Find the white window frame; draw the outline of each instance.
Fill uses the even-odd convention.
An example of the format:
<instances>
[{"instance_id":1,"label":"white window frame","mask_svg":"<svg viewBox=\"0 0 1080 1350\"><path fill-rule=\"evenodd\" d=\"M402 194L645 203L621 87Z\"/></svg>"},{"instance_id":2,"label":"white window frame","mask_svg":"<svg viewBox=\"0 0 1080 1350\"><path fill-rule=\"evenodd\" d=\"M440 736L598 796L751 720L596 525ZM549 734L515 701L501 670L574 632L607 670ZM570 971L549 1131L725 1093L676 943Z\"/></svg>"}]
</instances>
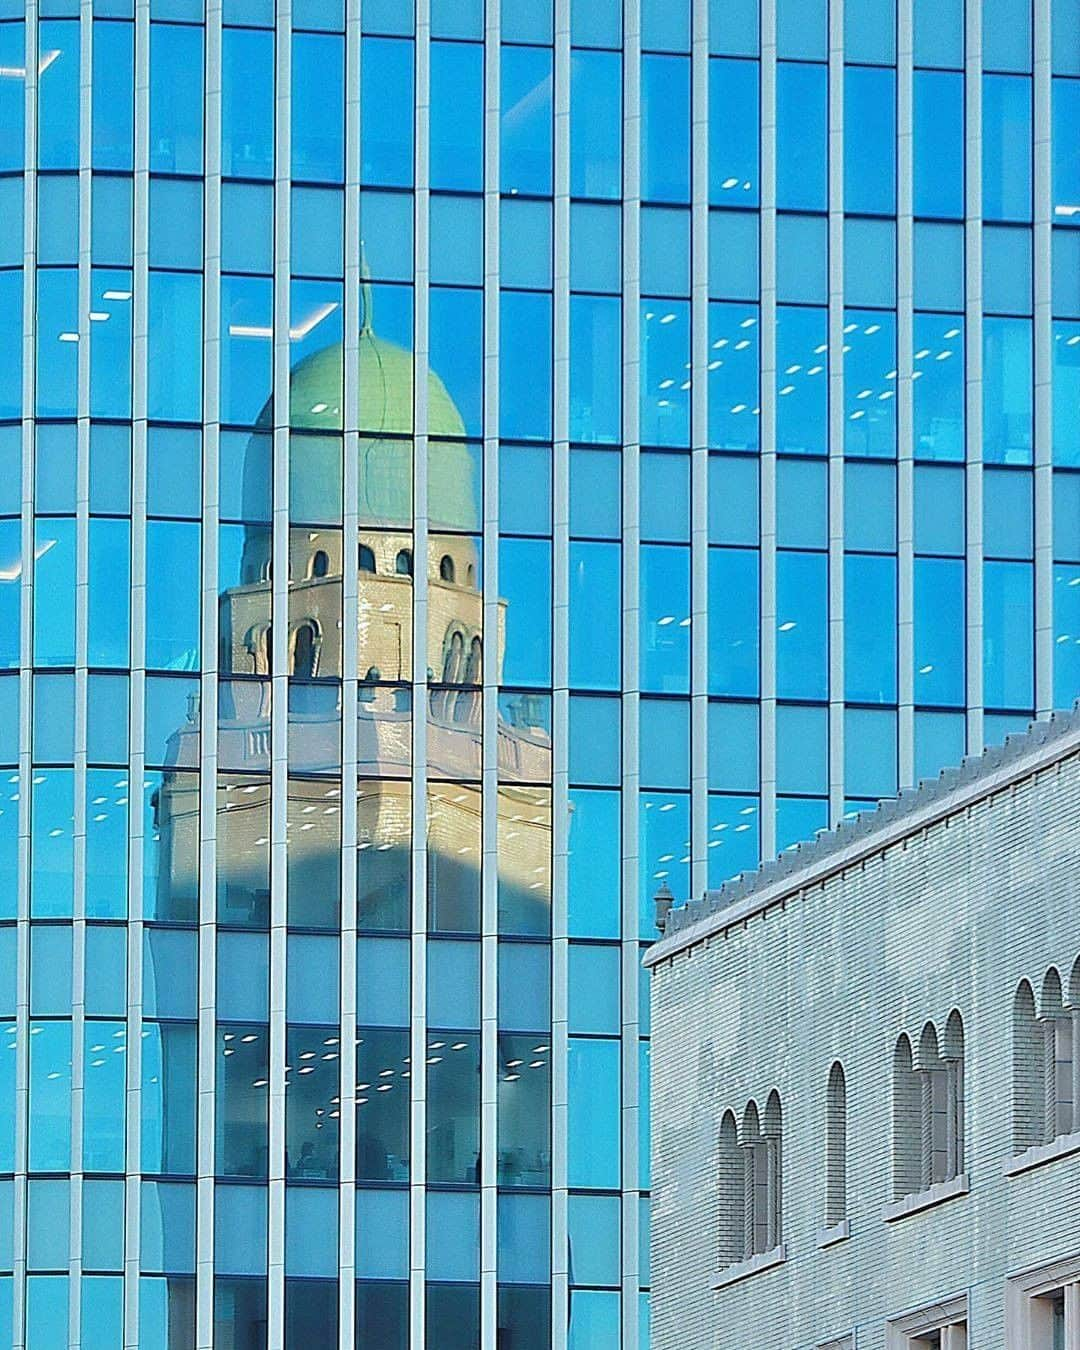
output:
<instances>
[{"instance_id":1,"label":"white window frame","mask_svg":"<svg viewBox=\"0 0 1080 1350\"><path fill-rule=\"evenodd\" d=\"M1063 1291L1065 1304L1065 1350L1080 1350L1080 1253L1078 1255L1009 1276L1006 1287L1006 1339L1010 1350L1052 1350L1052 1315L1049 1296Z\"/></svg>"},{"instance_id":2,"label":"white window frame","mask_svg":"<svg viewBox=\"0 0 1080 1350\"><path fill-rule=\"evenodd\" d=\"M966 1294L960 1294L890 1318L886 1330L886 1350L918 1350L918 1340L935 1331L941 1332L941 1350L967 1350L968 1307ZM1013 1350L1011 1340L1008 1345Z\"/></svg>"}]
</instances>

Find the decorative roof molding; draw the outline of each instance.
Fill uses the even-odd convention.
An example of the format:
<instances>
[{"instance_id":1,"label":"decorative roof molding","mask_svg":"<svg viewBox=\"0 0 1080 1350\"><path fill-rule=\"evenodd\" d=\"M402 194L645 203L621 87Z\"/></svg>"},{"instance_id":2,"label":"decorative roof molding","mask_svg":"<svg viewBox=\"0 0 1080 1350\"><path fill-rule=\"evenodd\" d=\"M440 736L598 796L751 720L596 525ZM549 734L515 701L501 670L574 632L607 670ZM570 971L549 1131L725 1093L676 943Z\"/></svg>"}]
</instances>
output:
<instances>
[{"instance_id":1,"label":"decorative roof molding","mask_svg":"<svg viewBox=\"0 0 1080 1350\"><path fill-rule=\"evenodd\" d=\"M1080 752L1080 700L1071 711L1053 714L1049 719L1033 722L1025 733L1009 735L1002 745L965 758L960 765L880 803L877 807L788 850L752 872L743 873L697 899L672 909L668 916L664 936L647 951L644 964L649 968L688 948L812 887L983 799Z\"/></svg>"}]
</instances>

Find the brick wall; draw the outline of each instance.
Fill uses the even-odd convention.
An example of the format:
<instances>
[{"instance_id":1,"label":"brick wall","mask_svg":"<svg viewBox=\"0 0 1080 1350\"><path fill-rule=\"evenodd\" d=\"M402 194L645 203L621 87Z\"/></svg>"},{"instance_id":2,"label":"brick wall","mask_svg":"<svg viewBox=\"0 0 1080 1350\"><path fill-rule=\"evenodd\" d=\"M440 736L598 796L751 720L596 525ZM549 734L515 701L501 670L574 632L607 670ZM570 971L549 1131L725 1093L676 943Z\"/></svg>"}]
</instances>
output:
<instances>
[{"instance_id":1,"label":"brick wall","mask_svg":"<svg viewBox=\"0 0 1080 1350\"><path fill-rule=\"evenodd\" d=\"M968 1290L971 1350L1004 1346L1004 1276L1021 1268L1080 1252L1080 1154L1009 1177L1002 1168L1013 1152L1011 1040L1014 993L1025 976L1038 991L1047 968L1057 964L1065 984L1080 950L1080 748L1067 758L835 876L660 963L652 972L653 1107L652 1317L655 1350L804 1350L856 1329L858 1350L884 1350L888 1316ZM933 1021L940 1041L953 1008L963 1016L965 1039L965 1144L970 1193L888 1224L881 1213L892 1200L893 1054L902 1031L917 1049L924 1023ZM719 1133L722 1114L754 1100L761 1111L772 1088L780 1090L784 1120L783 1232L787 1261L718 1292L710 1284L720 1267ZM825 1135L828 1074L839 1059L847 1077L847 1187L850 1238L820 1250L816 1238L825 1221Z\"/></svg>"}]
</instances>

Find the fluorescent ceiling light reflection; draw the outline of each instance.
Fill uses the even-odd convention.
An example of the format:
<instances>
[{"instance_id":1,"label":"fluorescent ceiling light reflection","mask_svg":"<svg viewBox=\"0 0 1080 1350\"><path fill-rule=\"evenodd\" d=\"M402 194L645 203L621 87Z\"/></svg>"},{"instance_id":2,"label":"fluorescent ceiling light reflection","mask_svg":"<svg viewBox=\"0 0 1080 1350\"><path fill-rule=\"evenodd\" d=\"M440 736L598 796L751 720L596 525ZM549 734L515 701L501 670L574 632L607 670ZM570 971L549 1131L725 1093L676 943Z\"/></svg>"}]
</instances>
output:
<instances>
[{"instance_id":1,"label":"fluorescent ceiling light reflection","mask_svg":"<svg viewBox=\"0 0 1080 1350\"><path fill-rule=\"evenodd\" d=\"M298 325L290 327L289 332L290 340L295 341L303 340L322 322L339 307L337 302L328 302L320 306ZM272 326L264 325L230 324L229 335L235 337L269 339L273 336Z\"/></svg>"},{"instance_id":2,"label":"fluorescent ceiling light reflection","mask_svg":"<svg viewBox=\"0 0 1080 1350\"><path fill-rule=\"evenodd\" d=\"M18 580L22 574L21 560L6 568L0 567L0 582ZM51 549L55 546L57 540L45 540L35 551L35 561L40 559Z\"/></svg>"},{"instance_id":3,"label":"fluorescent ceiling light reflection","mask_svg":"<svg viewBox=\"0 0 1080 1350\"><path fill-rule=\"evenodd\" d=\"M54 49L45 52L39 57L38 70L39 77L60 57L61 53L59 49ZM0 66L0 78L25 79L27 71L25 66Z\"/></svg>"},{"instance_id":4,"label":"fluorescent ceiling light reflection","mask_svg":"<svg viewBox=\"0 0 1080 1350\"><path fill-rule=\"evenodd\" d=\"M110 289L103 292L102 299L113 301L129 301L132 297L132 292L129 290L122 290Z\"/></svg>"}]
</instances>

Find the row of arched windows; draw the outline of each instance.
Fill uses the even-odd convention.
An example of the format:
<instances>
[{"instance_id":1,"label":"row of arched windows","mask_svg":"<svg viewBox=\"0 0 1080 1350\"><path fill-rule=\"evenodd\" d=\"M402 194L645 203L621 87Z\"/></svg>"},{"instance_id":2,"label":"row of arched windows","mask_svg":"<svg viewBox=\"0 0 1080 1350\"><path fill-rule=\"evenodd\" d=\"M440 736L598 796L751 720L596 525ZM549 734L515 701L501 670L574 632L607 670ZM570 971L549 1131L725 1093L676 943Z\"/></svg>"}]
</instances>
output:
<instances>
[{"instance_id":1,"label":"row of arched windows","mask_svg":"<svg viewBox=\"0 0 1080 1350\"><path fill-rule=\"evenodd\" d=\"M470 640L459 625L453 625L448 629L443 646L442 683L453 685L480 685L483 677L483 650L480 636L474 634Z\"/></svg>"},{"instance_id":2,"label":"row of arched windows","mask_svg":"<svg viewBox=\"0 0 1080 1350\"><path fill-rule=\"evenodd\" d=\"M1080 1131L1080 957L1076 958L1066 984L1057 966L1051 966L1037 983L1023 978L1016 990L1013 1003L1013 1144L1015 1153L1050 1143L1062 1136Z\"/></svg>"},{"instance_id":3,"label":"row of arched windows","mask_svg":"<svg viewBox=\"0 0 1080 1350\"><path fill-rule=\"evenodd\" d=\"M903 1032L895 1047L893 1063L893 1192L897 1199L959 1176L964 1170L964 1031L961 1015L955 1008L949 1015L941 1032L928 1020L916 1043Z\"/></svg>"},{"instance_id":4,"label":"row of arched windows","mask_svg":"<svg viewBox=\"0 0 1080 1350\"><path fill-rule=\"evenodd\" d=\"M782 1110L779 1095L774 1089L769 1095L762 1112L752 1099L745 1107L738 1122L733 1111L724 1112L720 1129L720 1190L723 1203L720 1239L722 1265L733 1264L772 1250L780 1244L782 1227Z\"/></svg>"},{"instance_id":5,"label":"row of arched windows","mask_svg":"<svg viewBox=\"0 0 1080 1350\"><path fill-rule=\"evenodd\" d=\"M316 579L328 576L330 572L330 556L324 549L318 549L312 555L308 565L308 577ZM360 573L375 574L377 570L375 553L370 545L361 542L358 547L358 569ZM410 548L401 548L395 556L394 572L399 575L413 576L413 554ZM444 554L439 561L439 579L452 584L457 584L457 569L454 559L448 554ZM473 564L469 563L466 569L465 584L472 584L475 575Z\"/></svg>"},{"instance_id":6,"label":"row of arched windows","mask_svg":"<svg viewBox=\"0 0 1080 1350\"><path fill-rule=\"evenodd\" d=\"M314 678L318 673L322 642L322 633L318 621L313 618L305 618L294 625L289 634L288 657L288 670L290 675L300 678ZM272 645L272 626L267 624L253 626L245 635L245 645L252 658L254 674L266 675L270 673Z\"/></svg>"},{"instance_id":7,"label":"row of arched windows","mask_svg":"<svg viewBox=\"0 0 1080 1350\"><path fill-rule=\"evenodd\" d=\"M474 686L483 682L483 645L479 634L469 639L461 626L452 625L445 636L440 680L443 684ZM298 678L313 678L317 676L322 642L321 627L315 618L304 618L293 627L289 640L289 674ZM246 645L255 663L255 673L268 673L271 647L271 625L263 625L248 631ZM365 681L377 681L381 674L374 666L366 673Z\"/></svg>"},{"instance_id":8,"label":"row of arched windows","mask_svg":"<svg viewBox=\"0 0 1080 1350\"><path fill-rule=\"evenodd\" d=\"M317 579L327 577L330 573L330 556L325 550L319 549L313 553L308 566L308 578ZM377 570L374 550L368 544L360 543L358 547L358 569L360 573L375 574ZM394 572L399 575L413 576L413 555L410 549L405 548L398 551L395 558ZM445 579L453 580L453 561L447 555L440 561L440 575ZM448 563L451 577L445 577L444 567Z\"/></svg>"},{"instance_id":9,"label":"row of arched windows","mask_svg":"<svg viewBox=\"0 0 1080 1350\"><path fill-rule=\"evenodd\" d=\"M964 1029L960 1012L951 1011L941 1031L929 1020L914 1043L905 1031L897 1040L893 1061L893 1189L897 1199L959 1176L964 1171ZM738 1116L729 1108L722 1117L719 1136L720 1264L731 1265L773 1250L782 1243L783 1117L779 1093L773 1089L762 1112L752 1099ZM825 1101L824 1221L828 1229L843 1222L848 1214L847 1140L847 1082L843 1063L834 1060L827 1077Z\"/></svg>"},{"instance_id":10,"label":"row of arched windows","mask_svg":"<svg viewBox=\"0 0 1080 1350\"><path fill-rule=\"evenodd\" d=\"M896 1042L893 1058L892 1137L893 1194L898 1199L959 1177L965 1170L965 1041L962 1015L954 1007L941 1028L927 1020L916 1040L903 1031ZM1077 956L1066 983L1056 965L1045 971L1036 991L1034 982L1022 979L1013 999L1013 1146L1015 1154L1080 1132L1080 960ZM825 1183L825 1222L832 1227L847 1216L847 1088L844 1068L838 1060L830 1068L826 1090ZM744 1242L741 1259L761 1248L749 1249ZM722 1153L726 1128L722 1125Z\"/></svg>"}]
</instances>

